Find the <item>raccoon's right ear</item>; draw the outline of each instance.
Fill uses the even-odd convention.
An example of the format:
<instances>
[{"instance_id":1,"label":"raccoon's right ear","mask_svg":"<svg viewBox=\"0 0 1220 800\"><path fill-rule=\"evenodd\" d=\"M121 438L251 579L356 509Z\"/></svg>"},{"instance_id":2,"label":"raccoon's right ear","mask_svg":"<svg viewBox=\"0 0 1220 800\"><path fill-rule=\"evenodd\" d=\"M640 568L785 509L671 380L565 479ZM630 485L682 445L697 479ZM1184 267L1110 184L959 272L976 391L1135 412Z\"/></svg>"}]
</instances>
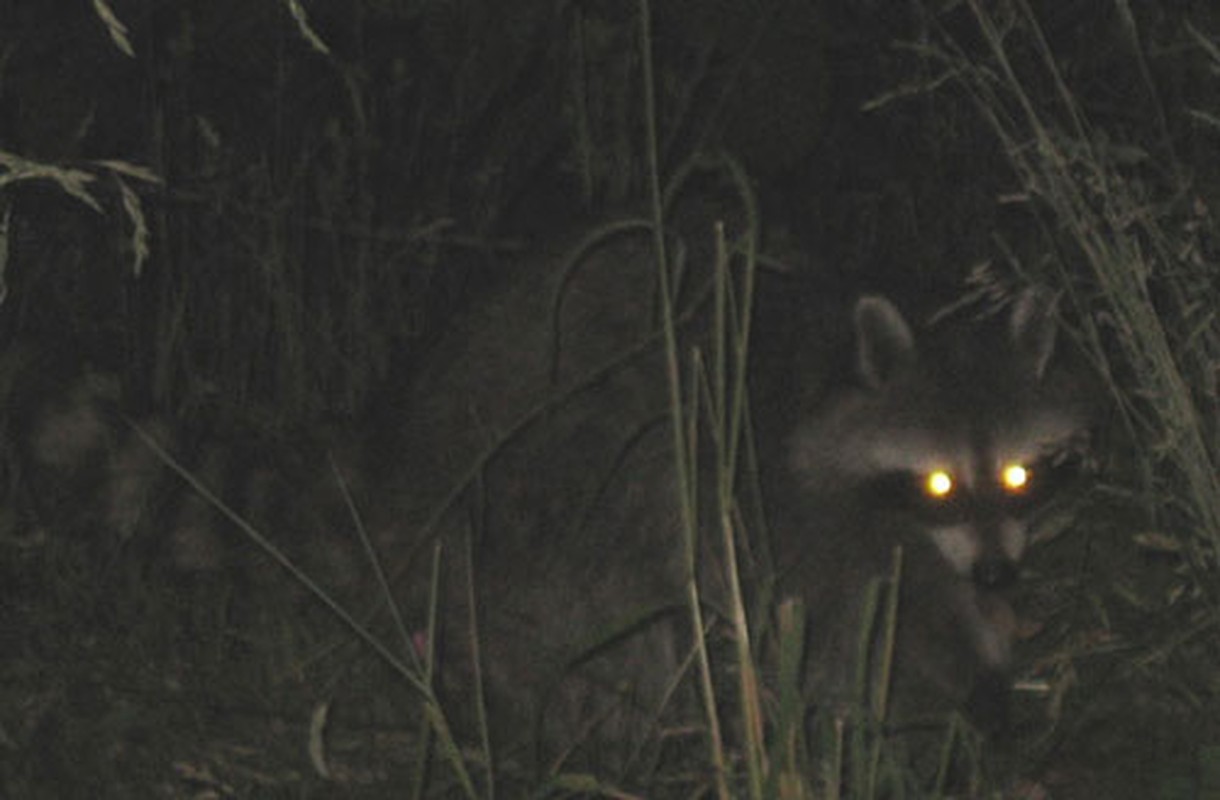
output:
<instances>
[{"instance_id":1,"label":"raccoon's right ear","mask_svg":"<svg viewBox=\"0 0 1220 800\"><path fill-rule=\"evenodd\" d=\"M1056 315L1059 297L1043 287L1034 286L1021 291L1014 300L1009 321L1009 335L1016 352L1020 366L1030 374L1035 382L1041 379L1054 352L1058 325Z\"/></svg>"},{"instance_id":2,"label":"raccoon's right ear","mask_svg":"<svg viewBox=\"0 0 1220 800\"><path fill-rule=\"evenodd\" d=\"M863 296L857 302L854 312L854 324L856 337L857 371L860 378L869 388L878 389L912 369L916 359L916 349L911 328L896 307L886 298L879 296Z\"/></svg>"}]
</instances>

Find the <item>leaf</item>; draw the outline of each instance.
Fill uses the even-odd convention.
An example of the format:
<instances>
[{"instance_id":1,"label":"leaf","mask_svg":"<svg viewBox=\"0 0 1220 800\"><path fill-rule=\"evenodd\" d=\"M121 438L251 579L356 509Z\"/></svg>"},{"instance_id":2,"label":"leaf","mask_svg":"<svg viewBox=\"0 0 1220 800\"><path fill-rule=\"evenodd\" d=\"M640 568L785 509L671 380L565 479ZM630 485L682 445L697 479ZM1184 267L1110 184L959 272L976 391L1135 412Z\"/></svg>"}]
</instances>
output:
<instances>
[{"instance_id":1,"label":"leaf","mask_svg":"<svg viewBox=\"0 0 1220 800\"><path fill-rule=\"evenodd\" d=\"M93 0L93 6L96 14L106 27L110 37L118 49L131 58L136 57L128 36L128 29L116 16L105 0Z\"/></svg>"}]
</instances>

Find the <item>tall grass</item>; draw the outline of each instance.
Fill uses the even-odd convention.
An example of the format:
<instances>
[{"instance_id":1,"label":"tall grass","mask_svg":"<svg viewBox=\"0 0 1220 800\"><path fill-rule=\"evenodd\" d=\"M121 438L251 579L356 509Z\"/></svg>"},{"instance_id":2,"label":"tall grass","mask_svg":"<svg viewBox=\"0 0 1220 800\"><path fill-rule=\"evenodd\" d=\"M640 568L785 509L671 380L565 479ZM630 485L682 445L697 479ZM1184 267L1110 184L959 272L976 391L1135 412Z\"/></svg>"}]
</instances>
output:
<instances>
[{"instance_id":1,"label":"tall grass","mask_svg":"<svg viewBox=\"0 0 1220 800\"><path fill-rule=\"evenodd\" d=\"M822 794L836 798L845 785L859 800L891 795L904 780L887 751L888 691L898 615L901 550L896 551L892 576L867 588L873 598L860 633L859 709L851 723L853 761L844 775L843 719L837 721L839 736L827 753L809 753L803 736L809 709L802 693L805 628L802 603L788 598L777 608L780 705L768 713L756 658L758 652L743 592L745 579L736 556L745 535L737 479L750 465L740 457L748 435L747 373L760 233L757 207L746 173L731 157L721 161L742 205L742 233L730 251L723 221L714 225L713 301L709 357L697 346L683 355L674 319L673 267L667 255L665 198L674 192L662 192L651 57L650 2L640 0L642 71L651 227L660 290L671 429L688 574L687 591L716 792L720 799L789 800L816 796L809 764L822 763ZM718 547L699 538L710 530L720 533L733 644L731 672L737 677L732 703L724 703L725 686L718 683L704 636L706 628L698 578L701 548ZM710 438L715 520L699 520L700 435ZM731 758L720 720L726 708L736 708L740 753ZM744 787L729 774L729 763L745 762ZM684 355L690 357L688 378L679 367ZM952 731L946 747L946 761L952 757Z\"/></svg>"}]
</instances>

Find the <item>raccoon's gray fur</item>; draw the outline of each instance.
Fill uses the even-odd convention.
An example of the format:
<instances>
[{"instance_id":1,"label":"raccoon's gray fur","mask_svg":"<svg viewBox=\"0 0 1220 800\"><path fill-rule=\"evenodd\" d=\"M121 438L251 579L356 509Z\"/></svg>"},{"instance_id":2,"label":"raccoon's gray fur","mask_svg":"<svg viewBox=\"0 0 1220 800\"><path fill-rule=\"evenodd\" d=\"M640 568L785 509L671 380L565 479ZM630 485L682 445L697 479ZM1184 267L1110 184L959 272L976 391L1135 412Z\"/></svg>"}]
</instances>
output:
<instances>
[{"instance_id":1,"label":"raccoon's gray fur","mask_svg":"<svg viewBox=\"0 0 1220 800\"><path fill-rule=\"evenodd\" d=\"M441 544L445 606L441 672L446 698L458 704L473 694L469 626L475 621L500 760L544 766L561 754L589 767L623 768L644 739L658 739L658 720L697 731L702 721L691 675L687 578L649 237L628 234L569 262L556 255L527 266L508 289L457 321L404 396L389 402L362 444L352 440L335 454L377 547L404 594L410 618L423 624L433 545ZM1089 424L1087 393L1057 362L1054 306L1041 292L1022 291L984 321L916 330L888 299L866 295L839 313L825 299L784 286L792 314L762 308L752 354L761 501L768 532L750 530L740 556L747 590L803 599L809 615L807 687L817 707L831 712L853 699L865 591L871 581L889 575L895 546L904 548L895 673L896 713L944 710L970 703L983 715L1002 705L1017 622L1007 597L1039 510L1079 463ZM64 383L67 400L41 407L19 426L27 473L45 483L87 472L111 475L89 486L105 526L126 533L133 513L173 485L111 411L114 392L87 375ZM333 521L339 493L321 491L329 446L318 446L299 471L260 465L261 489L246 492L274 523L277 492L262 484L308 485L287 503L306 529L309 515L294 498L319 497L317 518ZM700 477L703 528L697 569L707 620L717 620L729 597L711 480ZM186 568L217 563L207 529L218 522L193 499L174 502L163 515L176 559ZM251 462L223 447L196 459L207 485L222 485L226 464ZM1027 483L1006 492L999 470L1020 464ZM926 497L925 483L934 471L950 483L942 499ZM359 567L343 566L338 581L352 583ZM689 303L699 289L690 281L680 296ZM314 521L311 528L323 539L331 526ZM168 442L170 426L149 422ZM477 608L466 607L471 582Z\"/></svg>"},{"instance_id":2,"label":"raccoon's gray fur","mask_svg":"<svg viewBox=\"0 0 1220 800\"><path fill-rule=\"evenodd\" d=\"M477 456L488 455L466 504L440 528L473 535L482 658L494 709L515 722L539 720L544 753L566 752L587 736L599 757L611 762L605 743L646 728L690 654L684 554L662 356L656 338L653 262L647 242L627 242L599 250L569 281L558 268L526 273L524 281L459 325L401 408L407 419L396 465L400 502L385 541L413 541L447 491L467 478ZM1001 718L1017 622L1007 598L1037 513L1081 465L1090 422L1089 397L1075 374L1056 363L1054 301L1041 291L1027 290L985 318L915 331L890 301L873 295L857 300L841 326L815 294L798 296L805 322L779 341L756 336L760 476L774 575L767 575L764 558L744 559L749 590L774 580L778 598L801 597L810 613L809 687L821 709L833 709L852 700L866 586L889 573L895 545L905 550L895 674L896 715L970 707L983 723ZM704 488L699 578L710 618L726 607L724 560L710 492ZM919 496L920 482L937 469L955 482L939 504ZM1027 483L1005 496L997 469L1023 465ZM464 629L465 572L451 575L457 627ZM627 351L636 355L591 381L583 380L593 367ZM670 712L697 726L701 717L694 705L671 702ZM550 323L560 285L568 287L558 323ZM447 637L457 664L468 654L457 652L465 633ZM450 544L448 557L462 564L461 547ZM845 374L832 367L850 353Z\"/></svg>"}]
</instances>

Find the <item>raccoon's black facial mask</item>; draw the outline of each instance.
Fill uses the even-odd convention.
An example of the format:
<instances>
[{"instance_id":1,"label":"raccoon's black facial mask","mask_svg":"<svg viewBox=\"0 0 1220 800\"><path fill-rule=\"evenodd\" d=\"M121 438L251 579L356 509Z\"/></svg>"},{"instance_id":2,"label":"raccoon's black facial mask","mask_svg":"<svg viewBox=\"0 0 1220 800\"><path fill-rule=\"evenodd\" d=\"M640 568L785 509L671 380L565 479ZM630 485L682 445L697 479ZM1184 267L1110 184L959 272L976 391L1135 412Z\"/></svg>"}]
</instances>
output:
<instances>
[{"instance_id":1,"label":"raccoon's black facial mask","mask_svg":"<svg viewBox=\"0 0 1220 800\"><path fill-rule=\"evenodd\" d=\"M1031 463L1012 462L1002 465L994 474L981 476L981 480L971 485L951 469L936 469L924 472L898 471L886 473L868 482L863 488L864 497L876 508L910 515L929 525L944 526L960 524L982 514L995 513L1019 519L1031 515L1050 503L1064 490L1074 486L1083 470L1082 458L1073 453L1059 453L1042 457Z\"/></svg>"}]
</instances>

